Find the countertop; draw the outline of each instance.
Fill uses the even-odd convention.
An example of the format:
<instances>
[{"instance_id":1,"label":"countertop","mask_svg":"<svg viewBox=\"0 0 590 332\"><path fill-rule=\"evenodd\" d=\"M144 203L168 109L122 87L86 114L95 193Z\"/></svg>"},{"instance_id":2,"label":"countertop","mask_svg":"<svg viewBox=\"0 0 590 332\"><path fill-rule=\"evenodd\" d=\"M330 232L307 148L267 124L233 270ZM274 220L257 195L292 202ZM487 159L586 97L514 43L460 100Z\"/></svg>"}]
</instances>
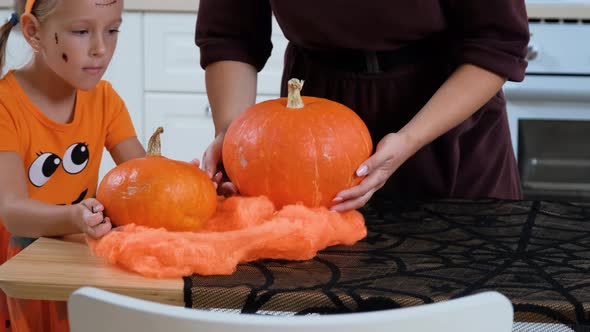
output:
<instances>
[{"instance_id":1,"label":"countertop","mask_svg":"<svg viewBox=\"0 0 590 332\"><path fill-rule=\"evenodd\" d=\"M530 18L557 18L590 19L590 1L580 0L529 0L527 3L527 10ZM196 12L198 6L199 0L125 0L125 6L127 10L136 11L180 12ZM7 8L12 6L14 0L0 0L0 8Z\"/></svg>"}]
</instances>

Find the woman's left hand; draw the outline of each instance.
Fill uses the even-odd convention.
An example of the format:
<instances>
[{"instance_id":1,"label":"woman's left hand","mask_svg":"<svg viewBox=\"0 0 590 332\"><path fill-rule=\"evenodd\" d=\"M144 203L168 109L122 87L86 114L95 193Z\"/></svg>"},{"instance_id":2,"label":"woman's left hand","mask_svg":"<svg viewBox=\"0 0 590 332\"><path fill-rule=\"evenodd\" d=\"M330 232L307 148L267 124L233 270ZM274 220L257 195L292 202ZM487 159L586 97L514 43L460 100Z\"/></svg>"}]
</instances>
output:
<instances>
[{"instance_id":1,"label":"woman's left hand","mask_svg":"<svg viewBox=\"0 0 590 332\"><path fill-rule=\"evenodd\" d=\"M376 191L382 187L393 173L398 169L401 164L417 151L417 150L407 134L398 132L389 134L382 139L377 146L376 151L372 156L360 165L356 172L356 176L367 176L357 185L338 193L333 201L335 205L331 207L331 210L341 212L359 208L365 205Z\"/></svg>"}]
</instances>

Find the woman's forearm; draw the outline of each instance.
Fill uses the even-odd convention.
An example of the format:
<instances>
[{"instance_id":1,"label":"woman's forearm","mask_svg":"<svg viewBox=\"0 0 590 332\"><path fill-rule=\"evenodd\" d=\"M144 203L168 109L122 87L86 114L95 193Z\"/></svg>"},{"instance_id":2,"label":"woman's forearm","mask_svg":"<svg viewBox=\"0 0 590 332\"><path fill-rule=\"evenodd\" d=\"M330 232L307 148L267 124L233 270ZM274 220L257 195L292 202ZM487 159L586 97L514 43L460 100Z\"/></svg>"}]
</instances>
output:
<instances>
[{"instance_id":1,"label":"woman's forearm","mask_svg":"<svg viewBox=\"0 0 590 332\"><path fill-rule=\"evenodd\" d=\"M439 89L428 102L400 132L406 134L410 139L416 151L464 121L484 105L499 91L506 80L498 75L477 66L466 64L460 66Z\"/></svg>"},{"instance_id":2,"label":"woman's forearm","mask_svg":"<svg viewBox=\"0 0 590 332\"><path fill-rule=\"evenodd\" d=\"M234 118L244 110L254 104L256 96L257 74L256 69L252 66L243 62L231 61L220 61L209 65L206 69L206 84L207 92L212 112L216 135L225 132Z\"/></svg>"},{"instance_id":3,"label":"woman's forearm","mask_svg":"<svg viewBox=\"0 0 590 332\"><path fill-rule=\"evenodd\" d=\"M0 207L0 217L3 221L6 228L12 235L26 237L57 236L82 232L75 225L73 221L75 210L75 206L67 205L57 205L49 204L27 198L23 199L6 201Z\"/></svg>"}]
</instances>

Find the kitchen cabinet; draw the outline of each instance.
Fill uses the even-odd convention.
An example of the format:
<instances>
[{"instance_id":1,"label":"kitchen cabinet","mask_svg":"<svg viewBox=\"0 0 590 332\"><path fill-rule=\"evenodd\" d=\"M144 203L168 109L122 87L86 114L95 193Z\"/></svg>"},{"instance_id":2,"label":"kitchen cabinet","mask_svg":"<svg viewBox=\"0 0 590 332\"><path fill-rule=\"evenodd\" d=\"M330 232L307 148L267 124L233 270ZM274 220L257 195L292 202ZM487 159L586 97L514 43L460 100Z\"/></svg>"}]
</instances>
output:
<instances>
[{"instance_id":1,"label":"kitchen cabinet","mask_svg":"<svg viewBox=\"0 0 590 332\"><path fill-rule=\"evenodd\" d=\"M169 158L186 161L196 158L201 160L204 152L213 139L215 132L208 99L205 93L174 93L148 92L145 96L145 105L146 141L159 125L165 128L161 137L162 145L162 154ZM278 97L278 95L258 95L257 102Z\"/></svg>"},{"instance_id":2,"label":"kitchen cabinet","mask_svg":"<svg viewBox=\"0 0 590 332\"><path fill-rule=\"evenodd\" d=\"M214 139L214 129L206 95L202 94L161 93L150 92L145 95L145 104L146 138L159 126L164 127L164 132L161 136L162 148L162 154L169 158L186 161L196 158L200 160L208 144Z\"/></svg>"},{"instance_id":3,"label":"kitchen cabinet","mask_svg":"<svg viewBox=\"0 0 590 332\"><path fill-rule=\"evenodd\" d=\"M145 85L146 91L160 91L187 93L205 93L205 88L204 72L200 66L199 50L194 43L194 35L196 19L196 15L192 13L145 13L145 44L144 48L145 58ZM282 73L284 51L287 45L287 41L275 20L273 18L272 39L274 47L271 55L264 69L259 73L258 82L258 93L263 94L278 95L280 91L280 81Z\"/></svg>"},{"instance_id":4,"label":"kitchen cabinet","mask_svg":"<svg viewBox=\"0 0 590 332\"><path fill-rule=\"evenodd\" d=\"M195 14L163 13L146 13L144 18L145 32L144 52L145 58L145 123L144 142L158 126L163 126L165 131L162 137L162 153L170 158L187 161L196 158L201 158L206 148L214 138L214 128L206 94L204 70L200 66L199 50L194 43L194 34L196 19ZM273 51L270 59L258 78L258 101L279 97L283 62L283 55L287 42L276 22L273 20Z\"/></svg>"}]
</instances>

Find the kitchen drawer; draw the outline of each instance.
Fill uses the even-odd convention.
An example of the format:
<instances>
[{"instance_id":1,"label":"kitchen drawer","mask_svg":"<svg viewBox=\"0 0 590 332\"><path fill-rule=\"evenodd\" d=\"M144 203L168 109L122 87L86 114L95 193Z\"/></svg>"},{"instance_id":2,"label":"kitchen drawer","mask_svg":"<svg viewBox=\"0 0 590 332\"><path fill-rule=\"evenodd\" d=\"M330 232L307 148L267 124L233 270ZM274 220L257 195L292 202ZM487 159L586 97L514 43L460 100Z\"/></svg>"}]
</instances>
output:
<instances>
[{"instance_id":1,"label":"kitchen drawer","mask_svg":"<svg viewBox=\"0 0 590 332\"><path fill-rule=\"evenodd\" d=\"M178 160L189 161L195 158L201 159L204 152L213 139L215 132L214 126L207 97L204 93L189 94L185 93L152 93L145 94L145 140L148 141L149 137L158 126L164 127L164 132L161 137L162 141L162 154L167 157ZM257 102L279 97L277 95L258 95Z\"/></svg>"},{"instance_id":2,"label":"kitchen drawer","mask_svg":"<svg viewBox=\"0 0 590 332\"><path fill-rule=\"evenodd\" d=\"M531 38L528 47L528 52L527 56L528 64L526 71L530 74L578 75L582 74L590 75L590 44L587 42L590 29L590 23L582 22L578 24L558 23L531 23L529 26L531 34Z\"/></svg>"},{"instance_id":3,"label":"kitchen drawer","mask_svg":"<svg viewBox=\"0 0 590 332\"><path fill-rule=\"evenodd\" d=\"M195 158L201 159L204 152L213 139L215 131L208 104L208 100L205 94L147 93L145 97L145 140L147 141L155 129L160 126L164 127L164 132L161 137L163 155L169 158L178 160L189 161Z\"/></svg>"},{"instance_id":4,"label":"kitchen drawer","mask_svg":"<svg viewBox=\"0 0 590 332\"><path fill-rule=\"evenodd\" d=\"M204 70L200 66L199 48L194 44L194 34L196 19L196 14L168 13L146 13L144 20L145 29L144 38L145 64L145 90L156 92L205 92ZM273 32L272 41L274 46L272 54L264 69L259 73L258 84L258 92L262 94L278 94L280 90L280 82L283 64L283 57L287 42L276 22L273 19Z\"/></svg>"}]
</instances>

